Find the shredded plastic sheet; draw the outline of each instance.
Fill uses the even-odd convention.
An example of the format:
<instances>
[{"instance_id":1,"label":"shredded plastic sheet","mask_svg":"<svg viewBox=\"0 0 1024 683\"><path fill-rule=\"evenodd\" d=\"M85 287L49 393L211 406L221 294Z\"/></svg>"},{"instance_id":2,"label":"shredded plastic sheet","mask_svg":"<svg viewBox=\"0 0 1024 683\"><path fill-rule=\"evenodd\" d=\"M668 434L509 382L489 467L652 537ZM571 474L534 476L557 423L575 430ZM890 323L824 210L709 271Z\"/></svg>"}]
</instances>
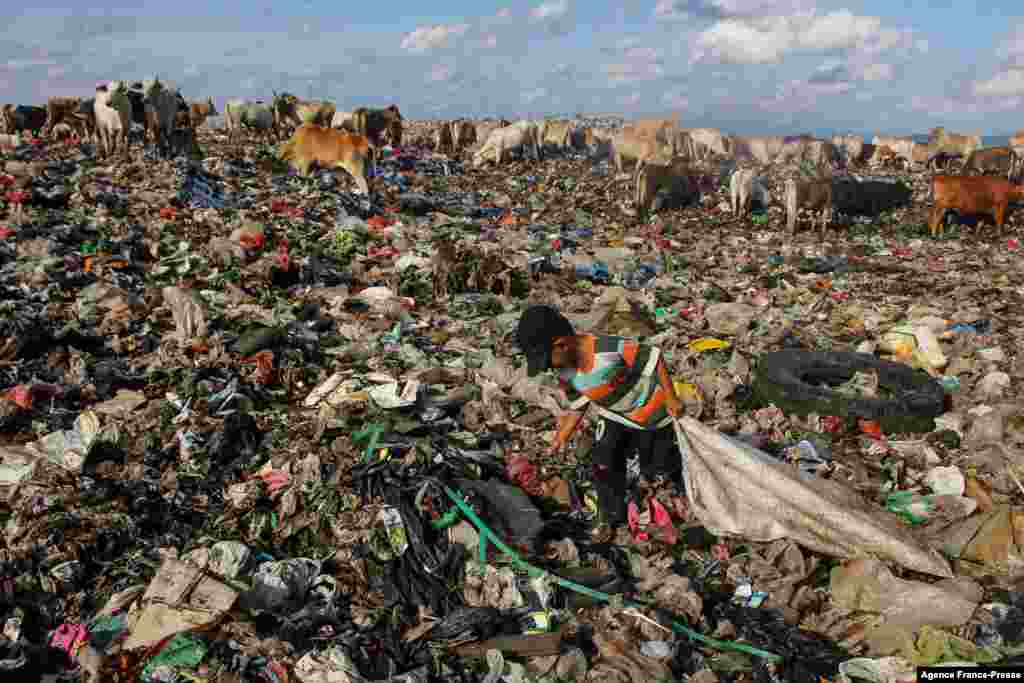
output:
<instances>
[{"instance_id":1,"label":"shredded plastic sheet","mask_svg":"<svg viewBox=\"0 0 1024 683\"><path fill-rule=\"evenodd\" d=\"M855 493L833 482L808 476L741 442L733 440L689 417L683 417L676 424L678 439L683 456L687 494L691 507L706 528L714 534L734 536L759 543L788 538L811 550L833 556L847 558L874 556L894 562L912 570L945 578L953 577L949 564L937 551L922 546L891 513L867 506Z\"/></svg>"}]
</instances>

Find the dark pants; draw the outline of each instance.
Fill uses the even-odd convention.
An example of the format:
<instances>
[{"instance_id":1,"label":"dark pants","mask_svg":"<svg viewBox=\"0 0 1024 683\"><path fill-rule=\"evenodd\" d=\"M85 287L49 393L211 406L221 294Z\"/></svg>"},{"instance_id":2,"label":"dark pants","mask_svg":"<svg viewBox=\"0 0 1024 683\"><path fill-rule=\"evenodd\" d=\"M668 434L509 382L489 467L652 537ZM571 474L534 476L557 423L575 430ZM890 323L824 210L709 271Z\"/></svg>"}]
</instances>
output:
<instances>
[{"instance_id":1,"label":"dark pants","mask_svg":"<svg viewBox=\"0 0 1024 683\"><path fill-rule=\"evenodd\" d=\"M676 443L674 430L671 425L657 430L635 430L610 420L603 420L603 433L595 444L591 454L594 482L599 504L609 524L618 526L627 520L627 506L625 500L627 484L627 461L639 453L640 471L649 477L658 473L677 480L681 474L681 456Z\"/></svg>"}]
</instances>

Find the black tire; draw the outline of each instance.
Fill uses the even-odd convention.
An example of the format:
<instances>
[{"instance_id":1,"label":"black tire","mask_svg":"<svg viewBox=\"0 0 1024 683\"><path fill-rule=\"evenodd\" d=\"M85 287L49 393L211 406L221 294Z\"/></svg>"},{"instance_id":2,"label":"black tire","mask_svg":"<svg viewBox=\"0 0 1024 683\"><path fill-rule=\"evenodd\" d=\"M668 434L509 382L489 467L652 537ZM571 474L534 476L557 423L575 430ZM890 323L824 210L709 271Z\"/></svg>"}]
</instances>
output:
<instances>
[{"instance_id":1,"label":"black tire","mask_svg":"<svg viewBox=\"0 0 1024 683\"><path fill-rule=\"evenodd\" d=\"M800 415L812 413L877 420L885 433L913 433L928 432L934 430L934 419L944 412L945 396L943 387L926 373L902 364L878 358L872 355L849 352L814 352L792 349L766 354L759 361L753 388L760 403L772 403L785 412ZM841 395L833 387L850 380L857 371L878 373L880 388L891 394L889 398L852 398Z\"/></svg>"}]
</instances>

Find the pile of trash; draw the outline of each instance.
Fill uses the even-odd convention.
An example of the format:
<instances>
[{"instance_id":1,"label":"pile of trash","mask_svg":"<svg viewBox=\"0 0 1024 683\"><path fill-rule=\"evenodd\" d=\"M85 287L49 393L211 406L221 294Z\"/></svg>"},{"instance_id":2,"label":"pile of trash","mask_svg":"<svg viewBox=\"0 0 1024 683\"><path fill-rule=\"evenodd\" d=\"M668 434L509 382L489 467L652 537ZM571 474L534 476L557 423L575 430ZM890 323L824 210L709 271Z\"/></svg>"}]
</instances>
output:
<instances>
[{"instance_id":1,"label":"pile of trash","mask_svg":"<svg viewBox=\"0 0 1024 683\"><path fill-rule=\"evenodd\" d=\"M1003 235L986 225L953 225L937 240L928 234L927 177L903 172L911 203L870 216L842 214L823 242L809 229L788 240L782 207L772 203L736 220L728 206L728 170L710 169L699 201L636 221L629 177L582 153L477 169L418 144L384 149L366 198L333 173L300 178L264 144L229 144L220 130L203 128L204 160L163 160L134 146L128 159L97 160L90 145L26 144L0 157L0 620L0 666L22 681L487 681L853 681L910 681L918 665L1016 664L1024 654L1024 427L1020 218L1013 214ZM676 424L684 486L629 469L629 522L610 536L600 533L601 512L589 475L594 416L562 455L544 455L570 402L554 377L528 378L512 334L525 307L541 303L556 305L580 331L633 337L661 348L687 415ZM778 199L782 177L769 170L766 190Z\"/></svg>"}]
</instances>

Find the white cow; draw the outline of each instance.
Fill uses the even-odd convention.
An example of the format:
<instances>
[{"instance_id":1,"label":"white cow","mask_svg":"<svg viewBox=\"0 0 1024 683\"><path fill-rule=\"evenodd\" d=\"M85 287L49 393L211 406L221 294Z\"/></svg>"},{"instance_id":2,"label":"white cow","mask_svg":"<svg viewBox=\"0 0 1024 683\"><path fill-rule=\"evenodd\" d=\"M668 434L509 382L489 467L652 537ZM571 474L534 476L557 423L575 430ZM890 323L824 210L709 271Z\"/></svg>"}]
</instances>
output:
<instances>
[{"instance_id":1,"label":"white cow","mask_svg":"<svg viewBox=\"0 0 1024 683\"><path fill-rule=\"evenodd\" d=\"M108 156L114 153L119 142L123 144L123 151L126 156L128 152L128 134L131 123L131 103L127 95L127 84L122 81L114 81L104 86L100 86L96 89L94 101L94 113L96 121L97 133L102 154Z\"/></svg>"},{"instance_id":2,"label":"white cow","mask_svg":"<svg viewBox=\"0 0 1024 683\"><path fill-rule=\"evenodd\" d=\"M474 156L473 165L478 167L483 165L489 158L493 158L494 162L499 165L505 160L506 153L517 150L523 150L524 155L528 153L536 160L540 160L540 154L537 125L529 121L520 121L506 127L497 129L492 131L483 145Z\"/></svg>"}]
</instances>

